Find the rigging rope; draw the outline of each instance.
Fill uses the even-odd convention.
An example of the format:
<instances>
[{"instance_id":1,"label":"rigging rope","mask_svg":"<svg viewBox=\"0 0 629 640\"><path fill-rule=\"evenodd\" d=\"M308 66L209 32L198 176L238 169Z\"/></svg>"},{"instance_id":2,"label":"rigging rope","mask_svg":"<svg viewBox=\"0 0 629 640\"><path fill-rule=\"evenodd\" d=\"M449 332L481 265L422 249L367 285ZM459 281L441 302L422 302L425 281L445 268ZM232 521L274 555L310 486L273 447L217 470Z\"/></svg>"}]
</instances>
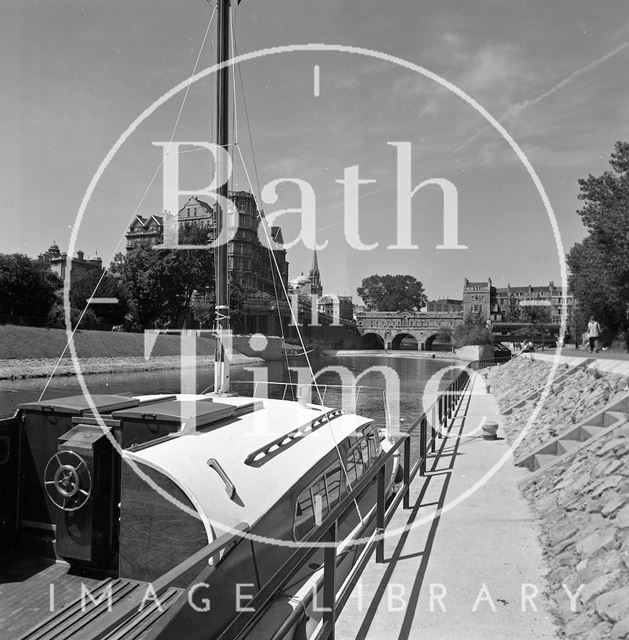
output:
<instances>
[{"instance_id":1,"label":"rigging rope","mask_svg":"<svg viewBox=\"0 0 629 640\"><path fill-rule=\"evenodd\" d=\"M121 242L126 236L127 230L125 229L118 240L115 246L111 256L103 268L103 271L98 281L86 303L73 330L64 348L46 382L43 389L40 394L38 401L41 401L55 374L84 316L88 309L90 300L93 298L117 252ZM136 216L163 165L163 158L162 158L142 196L139 201L131 219L135 219ZM211 14L192 72L189 76L194 76L212 23L216 12L216 5ZM169 148L173 140L189 91L191 85L188 84L173 128L169 142Z\"/></svg>"},{"instance_id":2,"label":"rigging rope","mask_svg":"<svg viewBox=\"0 0 629 640\"><path fill-rule=\"evenodd\" d=\"M253 194L258 194L258 197L254 196L258 210L257 212L259 223L261 219L259 212L261 210L259 205L261 198L261 193L259 175L252 136L252 132L251 128L241 67L238 64L238 73L242 97L245 119L252 159L254 173L257 191L253 190L248 174L247 179ZM283 347L287 344L281 312L281 302L279 298L276 280L276 270L274 266L270 254L268 256L273 284L274 294L277 306L277 313ZM293 383L290 365L287 351L284 347L284 358L291 388ZM234 54L238 54L235 32L233 32ZM245 172L247 171L244 159L240 147L238 149ZM287 303L290 307L290 301L288 298ZM236 99L234 95L234 104L236 103ZM279 277L282 277L278 270Z\"/></svg>"},{"instance_id":3,"label":"rigging rope","mask_svg":"<svg viewBox=\"0 0 629 640\"><path fill-rule=\"evenodd\" d=\"M258 219L263 228L269 250L269 258L276 270L272 269L274 288L275 284L275 271L278 274L283 293L287 301L293 323L296 328L298 337L304 353L312 382L314 386L321 406L324 406L322 395L300 330L298 320L290 303L290 298L272 247L273 245L267 227L266 222L261 213L261 195L258 170L253 145L243 80L241 72L239 68L239 76L249 138L257 185L257 193L254 189L240 145L236 145L250 189L256 202L257 214ZM348 486L351 492L352 486L347 467L344 461L327 412L324 412L326 423L341 465ZM279 322L284 340L279 297L275 288L278 310ZM353 499L360 522L365 523L357 500ZM232 30L232 40L235 54L237 54L236 38ZM286 354L287 369L290 377L290 368L288 364L288 355Z\"/></svg>"},{"instance_id":4,"label":"rigging rope","mask_svg":"<svg viewBox=\"0 0 629 640\"><path fill-rule=\"evenodd\" d=\"M307 353L301 332L299 329L298 320L291 305L289 304L291 315L293 322L297 329L297 333L304 353L313 384L322 407L324 406L322 395L309 357ZM352 486L348 472L330 421L326 411L324 413L326 423L343 470L346 480L348 486L351 492ZM237 147L250 188L253 193L253 188L246 165L239 146ZM258 213L259 218L263 227L267 242L271 247L268 231L265 222ZM355 498L354 503L360 520L364 523L364 519L357 501ZM277 272L281 275L274 252L269 250ZM286 287L282 278L280 276L280 282L285 296L288 298L288 293Z\"/></svg>"}]
</instances>

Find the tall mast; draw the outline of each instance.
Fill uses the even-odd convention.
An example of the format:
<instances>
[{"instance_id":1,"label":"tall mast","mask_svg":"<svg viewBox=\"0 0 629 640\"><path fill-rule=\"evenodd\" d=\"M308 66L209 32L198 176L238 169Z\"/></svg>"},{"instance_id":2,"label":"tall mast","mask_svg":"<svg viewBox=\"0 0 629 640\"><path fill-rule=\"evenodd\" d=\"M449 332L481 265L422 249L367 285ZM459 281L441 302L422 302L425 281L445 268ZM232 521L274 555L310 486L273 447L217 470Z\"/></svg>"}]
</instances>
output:
<instances>
[{"instance_id":1,"label":"tall mast","mask_svg":"<svg viewBox=\"0 0 629 640\"><path fill-rule=\"evenodd\" d=\"M229 356L225 352L224 340L230 328L229 315L227 243L221 243L215 252L215 287L216 293L215 326L217 333L214 378L214 390L218 393L229 393ZM229 65L219 69L217 79L216 143L229 153ZM217 62L219 66L229 59L230 37L230 0L217 0ZM220 203L225 202L228 196L229 184L226 182L218 187L218 195L223 197L216 203L217 221L217 237L219 237L224 226L228 224L228 211L224 210ZM217 176L227 175L222 166L216 166Z\"/></svg>"}]
</instances>

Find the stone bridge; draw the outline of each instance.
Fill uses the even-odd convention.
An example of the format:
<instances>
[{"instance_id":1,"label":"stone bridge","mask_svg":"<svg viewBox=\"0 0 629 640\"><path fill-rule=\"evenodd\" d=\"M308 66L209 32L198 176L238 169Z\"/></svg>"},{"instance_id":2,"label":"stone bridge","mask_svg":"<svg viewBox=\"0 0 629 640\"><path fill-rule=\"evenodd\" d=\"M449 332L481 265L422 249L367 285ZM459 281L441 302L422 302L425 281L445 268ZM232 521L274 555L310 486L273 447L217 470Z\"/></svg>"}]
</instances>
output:
<instances>
[{"instance_id":1,"label":"stone bridge","mask_svg":"<svg viewBox=\"0 0 629 640\"><path fill-rule=\"evenodd\" d=\"M455 328L454 326L462 321L463 316L461 312L384 312L366 311L357 314L356 318L358 330L362 338L362 346L389 349L398 349L403 348L402 340L410 338L416 341L418 350L433 350L433 343L441 327ZM411 341L406 340L405 344Z\"/></svg>"}]
</instances>

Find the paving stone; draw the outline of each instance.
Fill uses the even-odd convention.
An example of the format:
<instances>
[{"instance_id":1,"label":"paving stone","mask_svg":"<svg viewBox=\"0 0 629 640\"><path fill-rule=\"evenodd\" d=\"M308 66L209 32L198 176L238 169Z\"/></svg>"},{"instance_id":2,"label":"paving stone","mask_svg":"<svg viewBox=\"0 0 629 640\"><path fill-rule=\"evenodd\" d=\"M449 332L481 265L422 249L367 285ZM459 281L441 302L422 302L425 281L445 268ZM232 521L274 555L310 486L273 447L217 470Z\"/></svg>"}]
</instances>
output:
<instances>
[{"instance_id":1,"label":"paving stone","mask_svg":"<svg viewBox=\"0 0 629 640\"><path fill-rule=\"evenodd\" d=\"M621 555L619 550L615 549L609 551L602 551L590 560L585 570L579 573L579 578L580 582L585 583L589 582L601 576L606 575L617 570L623 570L623 564ZM614 587L626 583L621 579L618 585L611 585Z\"/></svg>"},{"instance_id":2,"label":"paving stone","mask_svg":"<svg viewBox=\"0 0 629 640\"><path fill-rule=\"evenodd\" d=\"M556 556L556 561L559 565L571 567L576 566L580 558L573 552L568 550Z\"/></svg>"},{"instance_id":3,"label":"paving stone","mask_svg":"<svg viewBox=\"0 0 629 640\"><path fill-rule=\"evenodd\" d=\"M566 637L571 639L581 634L586 634L592 627L593 623L587 612L583 612L578 614L567 622L565 625L564 630Z\"/></svg>"},{"instance_id":4,"label":"paving stone","mask_svg":"<svg viewBox=\"0 0 629 640\"><path fill-rule=\"evenodd\" d=\"M619 578L621 574L620 570L617 570L612 573L601 575L587 583L583 588L580 595L581 602L586 603L608 590Z\"/></svg>"},{"instance_id":5,"label":"paving stone","mask_svg":"<svg viewBox=\"0 0 629 640\"><path fill-rule=\"evenodd\" d=\"M609 549L613 547L615 543L615 538L616 532L612 527L602 531L597 531L580 540L576 544L576 549L579 554L584 557L590 557L594 555L602 549Z\"/></svg>"},{"instance_id":6,"label":"paving stone","mask_svg":"<svg viewBox=\"0 0 629 640\"><path fill-rule=\"evenodd\" d=\"M621 426L614 430L614 434L617 436L626 438L629 437L629 424L628 424Z\"/></svg>"},{"instance_id":7,"label":"paving stone","mask_svg":"<svg viewBox=\"0 0 629 640\"><path fill-rule=\"evenodd\" d=\"M623 619L629 615L629 586L625 586L605 593L597 597L595 603L597 613L604 619L612 622L616 622Z\"/></svg>"},{"instance_id":8,"label":"paving stone","mask_svg":"<svg viewBox=\"0 0 629 640\"><path fill-rule=\"evenodd\" d=\"M629 504L618 511L613 521L614 525L622 529L629 527Z\"/></svg>"},{"instance_id":9,"label":"paving stone","mask_svg":"<svg viewBox=\"0 0 629 640\"><path fill-rule=\"evenodd\" d=\"M605 529L609 526L609 521L601 515L597 513L598 514L581 514L580 536L585 537L592 533Z\"/></svg>"},{"instance_id":10,"label":"paving stone","mask_svg":"<svg viewBox=\"0 0 629 640\"><path fill-rule=\"evenodd\" d=\"M610 636L611 640L625 640L629 639L629 616L624 618L618 622L612 627Z\"/></svg>"},{"instance_id":11,"label":"paving stone","mask_svg":"<svg viewBox=\"0 0 629 640\"><path fill-rule=\"evenodd\" d=\"M611 515L617 511L621 507L629 501L629 495L620 494L612 497L606 501L601 509L601 514L607 517Z\"/></svg>"},{"instance_id":12,"label":"paving stone","mask_svg":"<svg viewBox=\"0 0 629 640\"><path fill-rule=\"evenodd\" d=\"M620 448L624 447L625 443L624 438L620 437L616 437L599 448L595 453L599 456L603 456Z\"/></svg>"},{"instance_id":13,"label":"paving stone","mask_svg":"<svg viewBox=\"0 0 629 640\"><path fill-rule=\"evenodd\" d=\"M605 640L608 636L608 625L603 623L598 625L592 629L584 637L583 635L583 640Z\"/></svg>"},{"instance_id":14,"label":"paving stone","mask_svg":"<svg viewBox=\"0 0 629 640\"><path fill-rule=\"evenodd\" d=\"M626 463L621 460L614 460L607 462L602 470L600 475L605 476L613 474L620 470L622 472L623 467L625 470L627 467Z\"/></svg>"},{"instance_id":15,"label":"paving stone","mask_svg":"<svg viewBox=\"0 0 629 640\"><path fill-rule=\"evenodd\" d=\"M607 490L615 488L624 480L623 476L619 475L612 475L602 480L591 493L591 496L595 498L603 494Z\"/></svg>"},{"instance_id":16,"label":"paving stone","mask_svg":"<svg viewBox=\"0 0 629 640\"><path fill-rule=\"evenodd\" d=\"M551 529L548 534L549 541L552 546L567 539L575 536L579 530L577 526L571 522L567 522L562 525Z\"/></svg>"}]
</instances>

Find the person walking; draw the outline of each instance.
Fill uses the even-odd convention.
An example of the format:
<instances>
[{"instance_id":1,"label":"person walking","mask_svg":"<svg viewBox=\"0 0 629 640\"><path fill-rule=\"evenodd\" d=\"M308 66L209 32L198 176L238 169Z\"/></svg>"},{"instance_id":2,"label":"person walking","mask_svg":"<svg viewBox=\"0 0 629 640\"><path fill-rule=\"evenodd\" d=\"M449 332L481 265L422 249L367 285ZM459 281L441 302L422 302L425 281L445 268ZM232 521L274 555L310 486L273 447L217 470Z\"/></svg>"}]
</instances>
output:
<instances>
[{"instance_id":1,"label":"person walking","mask_svg":"<svg viewBox=\"0 0 629 640\"><path fill-rule=\"evenodd\" d=\"M594 351L598 353L600 349L599 348L598 341L601 331L599 323L595 319L592 315L588 324L588 328L587 333L589 345L590 352Z\"/></svg>"}]
</instances>

